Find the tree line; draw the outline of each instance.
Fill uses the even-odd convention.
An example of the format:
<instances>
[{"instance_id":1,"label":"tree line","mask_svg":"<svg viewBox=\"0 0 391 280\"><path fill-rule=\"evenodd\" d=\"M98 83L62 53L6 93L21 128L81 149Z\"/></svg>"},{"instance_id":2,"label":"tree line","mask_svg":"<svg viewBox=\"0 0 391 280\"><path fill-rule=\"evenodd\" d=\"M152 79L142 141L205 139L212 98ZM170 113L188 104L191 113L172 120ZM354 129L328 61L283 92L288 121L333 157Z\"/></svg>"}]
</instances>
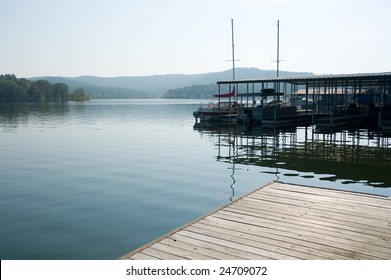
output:
<instances>
[{"instance_id":1,"label":"tree line","mask_svg":"<svg viewBox=\"0 0 391 280\"><path fill-rule=\"evenodd\" d=\"M12 74L8 74L4 75L0 75L0 102L18 102L27 101L36 102L53 101L57 102L76 101L85 101L90 100L90 97L86 94L82 88L77 88L74 92L70 93L67 85L63 83L55 83L53 84L46 80L31 81L24 78L18 78Z\"/></svg>"},{"instance_id":2,"label":"tree line","mask_svg":"<svg viewBox=\"0 0 391 280\"><path fill-rule=\"evenodd\" d=\"M193 99L211 98L213 95L213 93L217 93L216 88L217 88L215 84L209 84L207 85L194 85L181 88L174 89L168 90L164 95L163 93L162 98L188 99Z\"/></svg>"}]
</instances>

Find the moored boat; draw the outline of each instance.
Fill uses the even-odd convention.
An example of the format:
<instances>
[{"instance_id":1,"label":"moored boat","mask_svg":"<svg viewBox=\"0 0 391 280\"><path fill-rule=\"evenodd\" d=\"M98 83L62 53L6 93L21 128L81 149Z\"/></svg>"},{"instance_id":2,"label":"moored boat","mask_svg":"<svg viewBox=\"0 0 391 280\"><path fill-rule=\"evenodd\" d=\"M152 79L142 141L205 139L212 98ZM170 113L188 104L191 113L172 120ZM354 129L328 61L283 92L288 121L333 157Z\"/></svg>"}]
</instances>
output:
<instances>
[{"instance_id":1,"label":"moored boat","mask_svg":"<svg viewBox=\"0 0 391 280\"><path fill-rule=\"evenodd\" d=\"M232 92L224 93L221 94L219 88L219 94L213 95L218 98L218 103L210 103L206 105L201 104L201 105L197 110L192 113L195 118L197 124L198 120L202 121L215 122L215 121L222 122L236 122L238 115L238 104L235 98L235 87L234 85ZM233 80L235 80L235 67L234 44L233 21L231 18L232 40L232 46ZM221 98L229 98L228 102L226 101L220 101Z\"/></svg>"},{"instance_id":2,"label":"moored boat","mask_svg":"<svg viewBox=\"0 0 391 280\"><path fill-rule=\"evenodd\" d=\"M229 93L219 94L213 95L219 99L217 103L202 104L197 110L192 113L195 118L197 123L200 119L200 121L236 121L238 112L238 104L235 100L231 102L231 98L235 98L235 89ZM221 98L229 98L229 101L220 101Z\"/></svg>"}]
</instances>

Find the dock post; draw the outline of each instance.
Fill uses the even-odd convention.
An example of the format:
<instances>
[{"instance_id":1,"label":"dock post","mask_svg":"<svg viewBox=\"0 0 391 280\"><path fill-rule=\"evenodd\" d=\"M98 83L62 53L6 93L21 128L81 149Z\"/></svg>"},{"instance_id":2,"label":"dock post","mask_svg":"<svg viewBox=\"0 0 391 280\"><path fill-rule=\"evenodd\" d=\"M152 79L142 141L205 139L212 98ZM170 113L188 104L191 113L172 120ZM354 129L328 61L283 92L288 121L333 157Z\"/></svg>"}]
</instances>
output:
<instances>
[{"instance_id":1,"label":"dock post","mask_svg":"<svg viewBox=\"0 0 391 280\"><path fill-rule=\"evenodd\" d=\"M312 124L316 123L315 122L314 108L312 111Z\"/></svg>"},{"instance_id":2,"label":"dock post","mask_svg":"<svg viewBox=\"0 0 391 280\"><path fill-rule=\"evenodd\" d=\"M333 124L333 111L331 111L330 125L332 128Z\"/></svg>"},{"instance_id":3,"label":"dock post","mask_svg":"<svg viewBox=\"0 0 391 280\"><path fill-rule=\"evenodd\" d=\"M274 109L274 124L276 124L277 110L277 104Z\"/></svg>"}]
</instances>

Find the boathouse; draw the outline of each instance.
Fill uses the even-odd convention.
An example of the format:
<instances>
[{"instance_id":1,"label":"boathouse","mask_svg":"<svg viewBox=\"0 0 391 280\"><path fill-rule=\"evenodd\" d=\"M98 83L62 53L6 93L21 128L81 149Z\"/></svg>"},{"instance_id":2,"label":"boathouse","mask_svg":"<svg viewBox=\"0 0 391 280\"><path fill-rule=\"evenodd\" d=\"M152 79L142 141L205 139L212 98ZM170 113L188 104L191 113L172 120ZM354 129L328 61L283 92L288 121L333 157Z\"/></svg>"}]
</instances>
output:
<instances>
[{"instance_id":1,"label":"boathouse","mask_svg":"<svg viewBox=\"0 0 391 280\"><path fill-rule=\"evenodd\" d=\"M238 113L238 121L253 122L259 122L263 125L296 124L315 124L320 127L334 127L340 125L344 126L371 122L379 126L386 125L391 122L391 72L383 73L352 74L334 75L319 75L292 77L282 77L258 79L232 80L217 81L219 93L235 89L237 102L243 104Z\"/></svg>"}]
</instances>

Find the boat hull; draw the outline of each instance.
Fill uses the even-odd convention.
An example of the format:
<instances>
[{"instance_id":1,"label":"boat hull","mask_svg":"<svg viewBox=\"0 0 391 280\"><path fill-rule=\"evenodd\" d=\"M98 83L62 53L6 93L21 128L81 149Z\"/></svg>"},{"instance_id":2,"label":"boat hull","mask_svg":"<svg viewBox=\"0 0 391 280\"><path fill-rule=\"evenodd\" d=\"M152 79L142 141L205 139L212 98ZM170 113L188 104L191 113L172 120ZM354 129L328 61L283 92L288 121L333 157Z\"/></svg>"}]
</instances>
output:
<instances>
[{"instance_id":1,"label":"boat hull","mask_svg":"<svg viewBox=\"0 0 391 280\"><path fill-rule=\"evenodd\" d=\"M237 113L231 112L203 112L195 111L194 110L193 115L196 119L196 121L221 121L233 121L237 119Z\"/></svg>"},{"instance_id":2,"label":"boat hull","mask_svg":"<svg viewBox=\"0 0 391 280\"><path fill-rule=\"evenodd\" d=\"M193 112L193 116L195 117L196 121L196 122L201 121L236 121L238 114L237 103L235 102L229 102L227 103L221 103L209 105L206 107L202 107L198 108L198 110Z\"/></svg>"}]
</instances>

